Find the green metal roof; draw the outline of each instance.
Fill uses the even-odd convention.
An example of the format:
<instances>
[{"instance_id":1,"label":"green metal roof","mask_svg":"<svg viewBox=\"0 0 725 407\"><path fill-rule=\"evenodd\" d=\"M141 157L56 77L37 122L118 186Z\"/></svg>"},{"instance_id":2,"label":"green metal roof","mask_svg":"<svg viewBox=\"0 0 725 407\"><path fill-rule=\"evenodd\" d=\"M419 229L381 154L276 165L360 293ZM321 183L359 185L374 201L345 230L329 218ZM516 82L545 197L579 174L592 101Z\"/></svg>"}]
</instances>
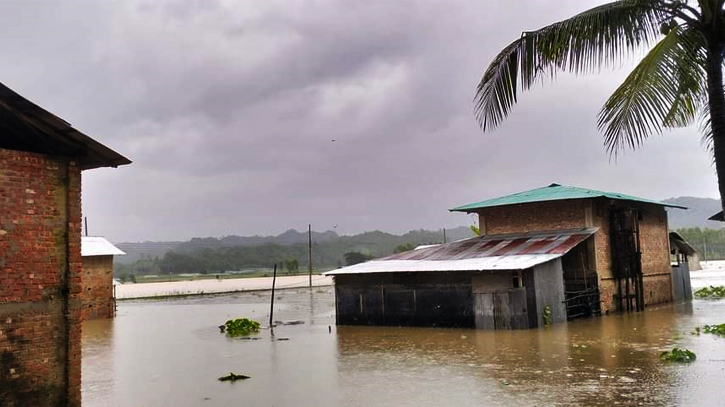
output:
<instances>
[{"instance_id":1,"label":"green metal roof","mask_svg":"<svg viewBox=\"0 0 725 407\"><path fill-rule=\"evenodd\" d=\"M450 211L465 212L472 212L484 208L527 203L574 199L585 199L602 197L612 199L640 202L682 209L687 209L686 207L657 201L640 198L623 194L606 192L575 187L565 186L554 183L548 186L501 197L461 206L450 209Z\"/></svg>"}]
</instances>

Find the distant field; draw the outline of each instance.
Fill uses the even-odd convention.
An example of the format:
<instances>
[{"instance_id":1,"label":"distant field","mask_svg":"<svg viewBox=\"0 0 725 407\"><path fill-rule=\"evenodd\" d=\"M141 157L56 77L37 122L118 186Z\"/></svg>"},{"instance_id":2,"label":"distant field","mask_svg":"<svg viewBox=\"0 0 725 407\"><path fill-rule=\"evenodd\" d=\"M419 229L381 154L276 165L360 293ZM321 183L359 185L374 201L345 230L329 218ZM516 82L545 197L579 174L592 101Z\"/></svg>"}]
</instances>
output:
<instances>
[{"instance_id":1,"label":"distant field","mask_svg":"<svg viewBox=\"0 0 725 407\"><path fill-rule=\"evenodd\" d=\"M273 277L273 270L267 269L259 269L233 273L221 273L217 274L213 273L203 274L178 274L156 275L136 275L136 283L170 282L181 281L214 280L241 279L248 278L269 277ZM279 277L283 276L308 275L307 271L291 274L278 270L276 275ZM327 269L323 270L313 270L313 275L318 275L321 273L330 270Z\"/></svg>"}]
</instances>

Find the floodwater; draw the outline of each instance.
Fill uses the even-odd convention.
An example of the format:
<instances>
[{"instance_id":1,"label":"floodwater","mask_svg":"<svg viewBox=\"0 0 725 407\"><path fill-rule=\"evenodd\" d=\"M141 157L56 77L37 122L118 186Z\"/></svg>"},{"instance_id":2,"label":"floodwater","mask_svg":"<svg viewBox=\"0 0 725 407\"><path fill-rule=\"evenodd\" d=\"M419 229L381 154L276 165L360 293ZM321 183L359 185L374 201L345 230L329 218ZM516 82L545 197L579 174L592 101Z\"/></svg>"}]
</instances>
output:
<instances>
[{"instance_id":1,"label":"floodwater","mask_svg":"<svg viewBox=\"0 0 725 407\"><path fill-rule=\"evenodd\" d=\"M379 327L334 327L334 300L332 287L280 291L276 294L274 320L296 323L263 330L253 339L229 339L216 328L231 317L252 317L267 326L269 317L269 292L155 301L119 301L117 318L86 322L83 327L83 406L381 406L678 405L725 405L725 338L689 334L697 325L725 323L725 300L695 300L691 303L653 307L641 313L612 315L535 330L517 331L489 331ZM690 365L674 365L661 362L657 353L676 346L696 352L698 359ZM232 384L216 380L232 371L252 378Z\"/></svg>"}]
</instances>

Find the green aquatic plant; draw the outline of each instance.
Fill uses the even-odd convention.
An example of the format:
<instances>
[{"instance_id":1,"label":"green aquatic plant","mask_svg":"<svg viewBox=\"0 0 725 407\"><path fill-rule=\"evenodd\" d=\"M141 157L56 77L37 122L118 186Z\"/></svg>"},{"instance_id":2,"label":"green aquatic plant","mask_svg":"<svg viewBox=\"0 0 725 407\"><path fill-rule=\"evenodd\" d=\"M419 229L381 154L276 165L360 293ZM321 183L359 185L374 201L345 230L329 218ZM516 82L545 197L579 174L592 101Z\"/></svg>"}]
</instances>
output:
<instances>
[{"instance_id":1,"label":"green aquatic plant","mask_svg":"<svg viewBox=\"0 0 725 407\"><path fill-rule=\"evenodd\" d=\"M725 298L725 286L710 286L708 287L704 287L695 291L694 296L697 298Z\"/></svg>"},{"instance_id":2,"label":"green aquatic plant","mask_svg":"<svg viewBox=\"0 0 725 407\"><path fill-rule=\"evenodd\" d=\"M546 327L550 326L552 323L552 318L551 309L549 305L545 306L543 311L542 314L544 325Z\"/></svg>"},{"instance_id":3,"label":"green aquatic plant","mask_svg":"<svg viewBox=\"0 0 725 407\"><path fill-rule=\"evenodd\" d=\"M699 326L693 329L693 331L691 331L691 335L694 335L699 336L701 332L701 330Z\"/></svg>"},{"instance_id":4,"label":"green aquatic plant","mask_svg":"<svg viewBox=\"0 0 725 407\"><path fill-rule=\"evenodd\" d=\"M725 337L725 323L717 325L704 325L702 330L703 332L720 336Z\"/></svg>"},{"instance_id":5,"label":"green aquatic plant","mask_svg":"<svg viewBox=\"0 0 725 407\"><path fill-rule=\"evenodd\" d=\"M680 349L675 347L670 351L664 351L660 353L660 359L667 362L686 363L692 362L697 358L694 352L684 349Z\"/></svg>"},{"instance_id":6,"label":"green aquatic plant","mask_svg":"<svg viewBox=\"0 0 725 407\"><path fill-rule=\"evenodd\" d=\"M229 375L223 376L218 378L218 380L223 382L225 381L229 381L233 383L237 381L238 380L245 380L250 378L250 376L243 375L239 375L232 372L230 372Z\"/></svg>"},{"instance_id":7,"label":"green aquatic plant","mask_svg":"<svg viewBox=\"0 0 725 407\"><path fill-rule=\"evenodd\" d=\"M250 335L250 334L258 332L260 328L260 324L253 320L246 318L237 318L239 319L227 320L224 325L220 325L219 328L221 333L226 333L228 336L233 337Z\"/></svg>"}]
</instances>

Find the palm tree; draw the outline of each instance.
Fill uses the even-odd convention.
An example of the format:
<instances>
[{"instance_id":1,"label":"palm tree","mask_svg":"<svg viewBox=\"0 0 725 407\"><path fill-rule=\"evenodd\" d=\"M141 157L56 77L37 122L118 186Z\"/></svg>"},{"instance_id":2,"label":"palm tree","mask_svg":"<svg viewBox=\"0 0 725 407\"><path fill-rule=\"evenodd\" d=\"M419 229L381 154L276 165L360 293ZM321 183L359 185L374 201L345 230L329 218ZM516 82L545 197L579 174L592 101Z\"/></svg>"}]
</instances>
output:
<instances>
[{"instance_id":1,"label":"palm tree","mask_svg":"<svg viewBox=\"0 0 725 407\"><path fill-rule=\"evenodd\" d=\"M484 131L495 128L509 114L520 90L528 90L535 82L552 77L559 71L581 74L614 65L646 46L651 49L605 103L598 116L598 127L604 134L604 143L609 154L614 156L623 149L639 147L650 134L658 134L668 128L683 127L699 122L703 135L703 141L713 154L721 198L725 196L725 95L723 87L723 53L725 49L725 0L621 0L607 3L535 31L528 31L501 51L486 70L477 88L475 110L478 121Z\"/></svg>"}]
</instances>

